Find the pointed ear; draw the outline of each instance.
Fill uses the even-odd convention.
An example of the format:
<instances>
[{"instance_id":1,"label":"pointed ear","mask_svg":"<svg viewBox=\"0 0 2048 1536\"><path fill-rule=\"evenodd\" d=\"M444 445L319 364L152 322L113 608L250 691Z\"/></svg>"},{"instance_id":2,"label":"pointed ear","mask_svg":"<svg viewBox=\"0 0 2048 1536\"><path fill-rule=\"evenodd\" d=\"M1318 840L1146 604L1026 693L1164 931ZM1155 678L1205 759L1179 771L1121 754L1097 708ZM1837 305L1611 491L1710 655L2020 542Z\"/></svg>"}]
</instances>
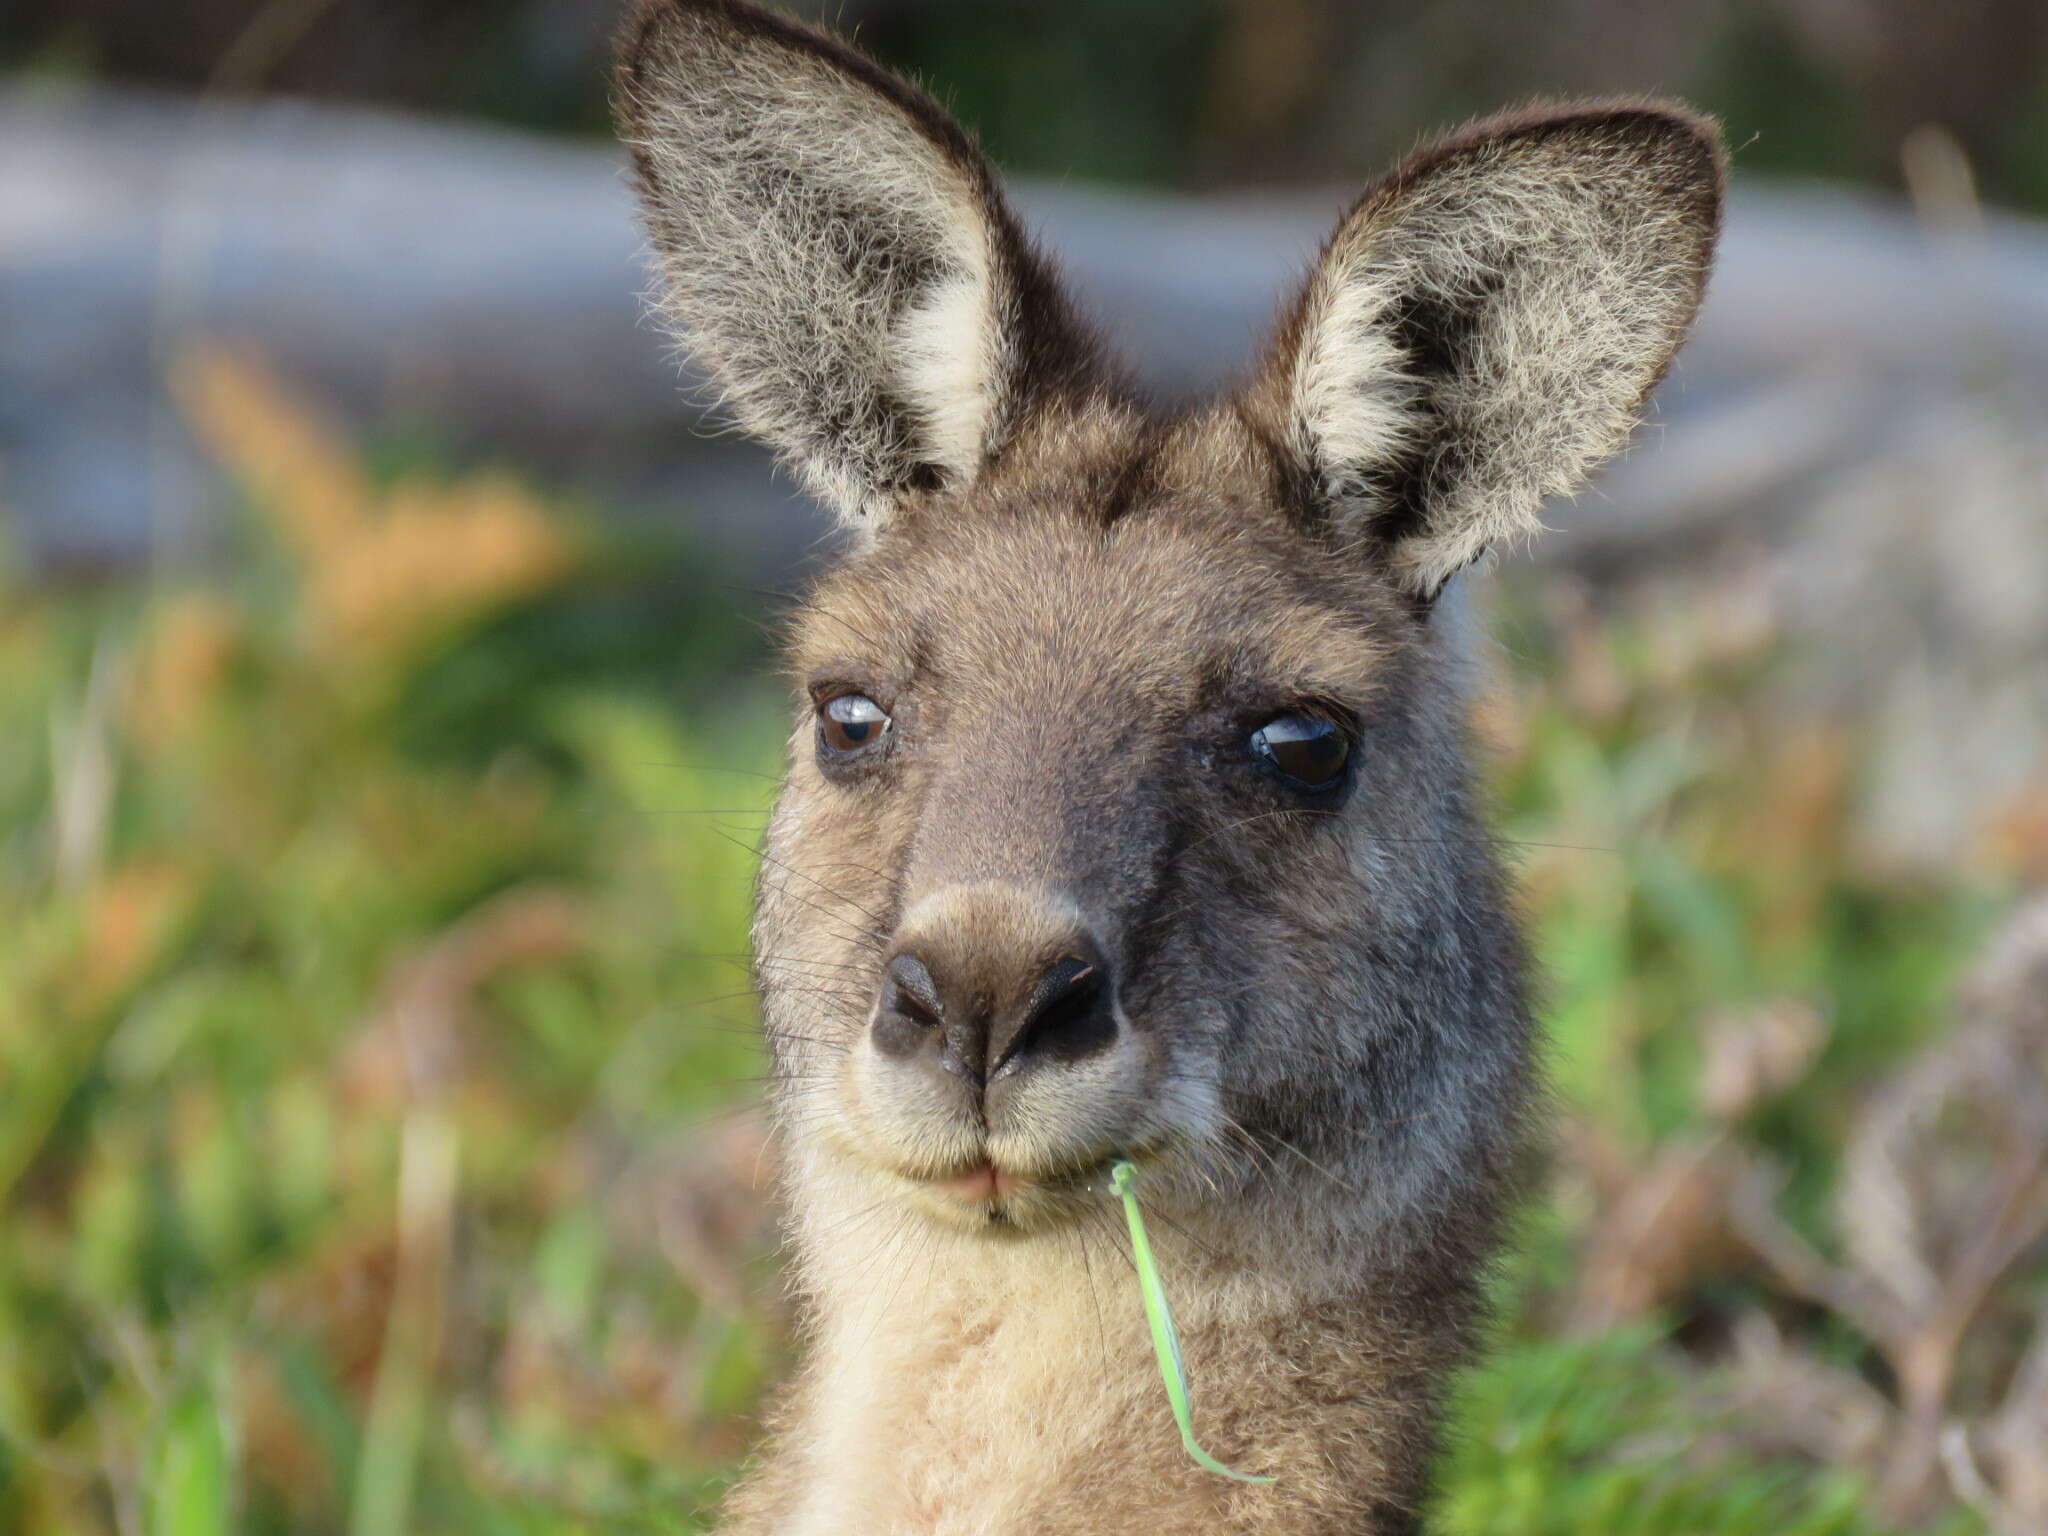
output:
<instances>
[{"instance_id":1,"label":"pointed ear","mask_svg":"<svg viewBox=\"0 0 2048 1536\"><path fill-rule=\"evenodd\" d=\"M1577 490L1591 471L1623 446L1641 407L1689 329L1704 288L1719 225L1724 158L1716 128L1677 107L1633 102L1525 111L1484 121L1418 153L1372 190L1341 220L1248 394L1245 407L1275 443L1304 500L1345 540L1372 548L1402 586L1423 601L1490 546L1536 531L1543 499Z\"/></svg>"},{"instance_id":2,"label":"pointed ear","mask_svg":"<svg viewBox=\"0 0 2048 1536\"><path fill-rule=\"evenodd\" d=\"M872 532L907 498L969 482L1034 410L1086 388L1098 377L1098 355L1000 196L993 171L956 123L924 95L832 38L736 0L644 0L622 38L617 91L621 135L632 148L646 224L660 260L662 309L713 379L739 424L777 449L848 523Z\"/></svg>"}]
</instances>

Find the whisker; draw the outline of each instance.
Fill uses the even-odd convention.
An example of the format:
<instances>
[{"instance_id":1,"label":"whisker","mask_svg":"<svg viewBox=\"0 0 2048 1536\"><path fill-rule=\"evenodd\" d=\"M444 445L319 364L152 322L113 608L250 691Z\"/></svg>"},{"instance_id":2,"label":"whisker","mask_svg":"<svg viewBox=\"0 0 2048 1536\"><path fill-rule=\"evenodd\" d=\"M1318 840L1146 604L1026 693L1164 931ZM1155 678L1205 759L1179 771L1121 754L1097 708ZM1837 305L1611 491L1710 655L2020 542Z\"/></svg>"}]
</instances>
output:
<instances>
[{"instance_id":1,"label":"whisker","mask_svg":"<svg viewBox=\"0 0 2048 1536\"><path fill-rule=\"evenodd\" d=\"M778 784L783 782L785 775L738 768L716 767L693 763L656 760L626 760L630 766L655 766L704 773L713 773L751 777Z\"/></svg>"},{"instance_id":2,"label":"whisker","mask_svg":"<svg viewBox=\"0 0 2048 1536\"><path fill-rule=\"evenodd\" d=\"M881 930L884 919L844 894L812 876L759 849L748 849L764 862L791 874L866 916L875 927L868 931L878 940L886 943L889 935ZM744 849L748 846L737 838L713 827L713 833Z\"/></svg>"}]
</instances>

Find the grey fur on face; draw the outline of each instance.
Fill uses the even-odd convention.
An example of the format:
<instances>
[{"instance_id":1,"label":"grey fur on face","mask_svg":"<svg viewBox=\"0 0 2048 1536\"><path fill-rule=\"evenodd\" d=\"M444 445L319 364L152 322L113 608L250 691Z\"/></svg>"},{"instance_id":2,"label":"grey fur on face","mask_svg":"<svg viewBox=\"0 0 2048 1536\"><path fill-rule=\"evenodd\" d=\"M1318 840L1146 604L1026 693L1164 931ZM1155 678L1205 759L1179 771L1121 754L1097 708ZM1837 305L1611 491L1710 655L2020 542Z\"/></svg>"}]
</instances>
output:
<instances>
[{"instance_id":1,"label":"grey fur on face","mask_svg":"<svg viewBox=\"0 0 2048 1536\"><path fill-rule=\"evenodd\" d=\"M809 1349L766 1463L731 1503L734 1531L1407 1530L1424 1481L1444 1374L1466 1351L1481 1274L1523 1157L1534 1085L1522 949L1473 796L1458 657L1437 599L1456 570L1536 526L1538 509L1616 451L1692 320L1717 230L1722 158L1714 129L1673 106L1627 101L1531 110L1477 124L1408 160L1347 213L1242 393L1163 419L1132 396L1019 232L985 160L931 101L832 39L742 4L653 0L626 35L619 90L670 316L746 428L774 444L861 538L798 613L789 657L799 692L789 777L765 842L755 940ZM1150 1397L1158 1389L1120 1291L1096 1289L1124 1260L1101 1235L1101 1172L1118 1156L1139 1163L1221 1455L1284 1478L1270 1488L1223 1487L1185 1461Z\"/></svg>"}]
</instances>

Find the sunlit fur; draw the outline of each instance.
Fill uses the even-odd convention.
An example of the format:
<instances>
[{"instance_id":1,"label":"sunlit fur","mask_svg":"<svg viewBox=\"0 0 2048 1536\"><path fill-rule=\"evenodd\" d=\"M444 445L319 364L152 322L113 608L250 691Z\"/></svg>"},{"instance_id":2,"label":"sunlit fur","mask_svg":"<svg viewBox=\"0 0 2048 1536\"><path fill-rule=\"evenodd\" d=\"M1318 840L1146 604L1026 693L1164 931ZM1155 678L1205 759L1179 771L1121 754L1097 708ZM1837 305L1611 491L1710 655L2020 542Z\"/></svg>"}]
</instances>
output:
<instances>
[{"instance_id":1,"label":"sunlit fur","mask_svg":"<svg viewBox=\"0 0 2048 1536\"><path fill-rule=\"evenodd\" d=\"M991 173L958 129L922 96L840 49L814 47L809 33L744 6L675 4L630 30L620 75L622 124L643 184L667 301L734 420L781 451L813 491L859 531L881 522L906 490L964 484L1016 426L1034 361L1023 350L1025 313L1046 333L1064 333L1055 295L996 194ZM1078 332L1065 338L1064 356L1093 365Z\"/></svg>"},{"instance_id":2,"label":"sunlit fur","mask_svg":"<svg viewBox=\"0 0 2048 1536\"><path fill-rule=\"evenodd\" d=\"M802 606L789 644L798 697L788 780L764 842L755 940L806 1358L724 1520L736 1536L1412 1531L1447 1372L1467 1355L1485 1265L1525 1156L1533 1071L1521 948L1470 786L1460 658L1433 600L1443 581L1613 451L1690 320L1712 242L1721 174L1713 131L1676 110L1633 103L1557 109L1481 124L1410 161L1348 215L1244 394L1162 421L1100 365L961 133L929 102L833 41L735 4L653 0L627 35L620 92L674 319L724 386L740 420L787 451L864 535ZM872 1027L891 946L943 949L993 993L1081 933L1116 975L1114 1039L997 1097L887 1058ZM1184 1333L1202 1441L1270 1486L1217 1479L1186 1458L1167 1412L1103 1167L1132 1157ZM1244 747L1260 721L1299 707L1325 711L1355 734L1349 783L1320 799L1276 781ZM875 699L893 723L858 763L821 761L813 699L850 689ZM961 1201L937 1182L986 1159L1017 1182L986 1201Z\"/></svg>"},{"instance_id":3,"label":"sunlit fur","mask_svg":"<svg viewBox=\"0 0 2048 1536\"><path fill-rule=\"evenodd\" d=\"M1717 222L1718 142L1701 132L1644 132L1662 110L1626 102L1499 117L1423 150L1364 197L1339 225L1284 332L1258 403L1340 521L1367 537L1388 537L1396 577L1425 597L1490 547L1536 532L1542 500L1578 491L1589 471L1623 447L1643 403L1691 323L1710 262Z\"/></svg>"}]
</instances>

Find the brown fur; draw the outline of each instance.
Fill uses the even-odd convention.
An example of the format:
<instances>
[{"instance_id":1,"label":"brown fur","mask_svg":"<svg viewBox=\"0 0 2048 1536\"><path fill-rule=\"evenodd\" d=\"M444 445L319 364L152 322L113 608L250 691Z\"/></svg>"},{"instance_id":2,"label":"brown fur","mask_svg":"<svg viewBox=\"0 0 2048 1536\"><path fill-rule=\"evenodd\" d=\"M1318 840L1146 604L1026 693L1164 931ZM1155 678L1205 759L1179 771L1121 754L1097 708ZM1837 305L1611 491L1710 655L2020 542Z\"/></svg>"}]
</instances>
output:
<instances>
[{"instance_id":1,"label":"brown fur","mask_svg":"<svg viewBox=\"0 0 2048 1536\"><path fill-rule=\"evenodd\" d=\"M763 849L756 942L808 1355L725 1519L735 1536L1213 1531L1265 1536L1414 1530L1447 1372L1469 1351L1481 1279L1523 1152L1533 1085L1522 951L1469 787L1459 657L1433 605L1444 580L1616 446L1696 305L1719 204L1718 144L1695 118L1643 103L1562 109L1481 124L1407 164L1349 214L1246 394L1169 420L1150 417L1096 358L958 127L839 43L734 3L649 0L623 51L622 103L676 320L748 422L833 496L861 543L811 594L791 637L798 706L789 777ZM1184 1333L1202 1441L1270 1486L1217 1479L1185 1457L1167 1413L1103 1169L1132 1157ZM1341 723L1352 757L1336 788L1312 791L1268 772L1250 743L1261 723L1302 710ZM853 693L889 716L878 746L837 757L820 740L819 707ZM836 125L875 118L856 164L810 132L807 103ZM737 97L757 106L742 167L715 105ZM1006 1182L971 1200L945 1182L995 1169ZM1044 988L1072 973L1093 978L1052 1011ZM781 240L809 254L795 269L752 247ZM790 330L797 303L846 309Z\"/></svg>"}]
</instances>

